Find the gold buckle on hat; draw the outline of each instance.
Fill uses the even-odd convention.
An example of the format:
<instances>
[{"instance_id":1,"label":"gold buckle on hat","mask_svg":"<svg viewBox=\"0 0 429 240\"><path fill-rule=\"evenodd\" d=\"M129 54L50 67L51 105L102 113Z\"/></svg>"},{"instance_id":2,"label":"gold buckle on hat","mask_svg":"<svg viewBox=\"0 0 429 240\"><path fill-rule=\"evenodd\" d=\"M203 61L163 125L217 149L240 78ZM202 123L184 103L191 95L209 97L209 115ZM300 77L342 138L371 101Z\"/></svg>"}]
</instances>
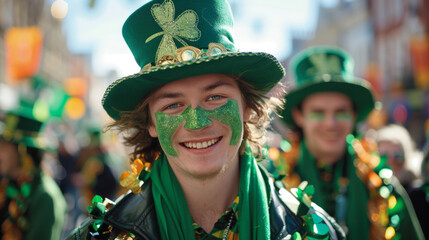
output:
<instances>
[{"instance_id":1,"label":"gold buckle on hat","mask_svg":"<svg viewBox=\"0 0 429 240\"><path fill-rule=\"evenodd\" d=\"M218 43L210 43L207 50L203 49L199 49L195 47L191 46L187 46L176 49L175 54L177 56L165 55L163 56L157 61L155 66L150 63L146 64L141 70L140 73L149 70L153 67L170 64L173 64L179 62L183 62L196 60L205 57L214 56L228 52L228 51L222 44Z\"/></svg>"},{"instance_id":2,"label":"gold buckle on hat","mask_svg":"<svg viewBox=\"0 0 429 240\"><path fill-rule=\"evenodd\" d=\"M176 55L179 62L195 60L196 59L201 58L202 52L201 50L195 47L190 46L186 46L176 50Z\"/></svg>"},{"instance_id":3,"label":"gold buckle on hat","mask_svg":"<svg viewBox=\"0 0 429 240\"><path fill-rule=\"evenodd\" d=\"M224 53L229 51L222 45L223 44L218 43L210 43L206 55L209 56L215 56Z\"/></svg>"},{"instance_id":4,"label":"gold buckle on hat","mask_svg":"<svg viewBox=\"0 0 429 240\"><path fill-rule=\"evenodd\" d=\"M169 55L165 55L163 56L158 60L157 65L162 65L171 64L177 62L177 58L176 58L173 56Z\"/></svg>"}]
</instances>

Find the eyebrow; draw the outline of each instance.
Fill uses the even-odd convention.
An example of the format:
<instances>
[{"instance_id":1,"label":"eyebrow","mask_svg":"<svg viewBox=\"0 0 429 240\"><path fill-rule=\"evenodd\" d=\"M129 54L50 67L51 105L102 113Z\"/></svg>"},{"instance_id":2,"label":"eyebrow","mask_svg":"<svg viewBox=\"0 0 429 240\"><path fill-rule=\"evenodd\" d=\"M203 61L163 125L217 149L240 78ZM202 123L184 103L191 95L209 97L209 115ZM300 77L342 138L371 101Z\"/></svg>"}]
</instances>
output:
<instances>
[{"instance_id":1,"label":"eyebrow","mask_svg":"<svg viewBox=\"0 0 429 240\"><path fill-rule=\"evenodd\" d=\"M315 106L310 108L310 111L315 112L324 112L327 110L320 106ZM348 110L347 106L339 106L336 110L335 108L335 112L343 112ZM352 109L351 109L352 111L354 110Z\"/></svg>"},{"instance_id":2,"label":"eyebrow","mask_svg":"<svg viewBox=\"0 0 429 240\"><path fill-rule=\"evenodd\" d=\"M153 98L152 101L157 101L161 99L170 98L177 98L182 96L184 95L180 93L168 92L167 93L163 93Z\"/></svg>"},{"instance_id":3,"label":"eyebrow","mask_svg":"<svg viewBox=\"0 0 429 240\"><path fill-rule=\"evenodd\" d=\"M219 81L204 87L202 90L203 92L207 92L217 88L221 86L225 86L234 87L234 86L232 83L219 80ZM175 92L165 92L167 93L162 93L151 100L156 101L157 101L161 99L170 98L176 98L185 96L181 93Z\"/></svg>"},{"instance_id":4,"label":"eyebrow","mask_svg":"<svg viewBox=\"0 0 429 240\"><path fill-rule=\"evenodd\" d=\"M204 87L203 91L207 92L208 91L215 89L221 86L225 86L234 87L234 85L232 83L219 80L219 81L216 82L205 87Z\"/></svg>"}]
</instances>

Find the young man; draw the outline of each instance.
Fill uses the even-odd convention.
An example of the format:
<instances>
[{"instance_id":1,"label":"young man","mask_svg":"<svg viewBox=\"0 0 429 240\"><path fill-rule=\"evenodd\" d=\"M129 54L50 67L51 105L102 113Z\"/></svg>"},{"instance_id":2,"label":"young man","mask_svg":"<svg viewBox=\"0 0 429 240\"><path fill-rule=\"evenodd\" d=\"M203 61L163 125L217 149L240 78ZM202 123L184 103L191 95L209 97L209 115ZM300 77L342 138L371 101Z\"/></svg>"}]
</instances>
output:
<instances>
[{"instance_id":1,"label":"young man","mask_svg":"<svg viewBox=\"0 0 429 240\"><path fill-rule=\"evenodd\" d=\"M422 239L421 229L415 217L415 213L405 192L396 179L392 177L392 171L385 166L376 152L376 148L368 143L358 141L354 136L356 124L364 120L373 108L374 102L369 83L364 80L353 76L353 63L351 57L341 49L330 47L313 47L302 51L291 60L291 65L296 77L296 85L285 98L286 102L282 115L284 122L301 137L291 144L293 148L283 154L279 162L282 173L287 175L284 181L288 186L292 187L301 181L306 181L315 187L315 195L311 200L318 204L334 217L343 227L347 234L348 239L392 239Z\"/></svg>"},{"instance_id":2,"label":"young man","mask_svg":"<svg viewBox=\"0 0 429 240\"><path fill-rule=\"evenodd\" d=\"M112 125L129 134L125 138L127 145L134 146L132 171L121 175L121 185L129 187L132 191L106 211L101 199L96 197L90 210L93 218L86 221L70 238L81 239L91 235L98 239L112 239L116 237L146 239L283 239L304 237L341 238L342 232L332 219L316 206L310 205L307 194L312 192L303 188L296 190L301 203L286 190L275 186L272 178L256 163L255 158L261 148L259 142L265 134L265 126L269 118L270 103L264 95L284 77L284 69L274 57L265 53L241 53L236 50L231 33L232 27L232 18L229 6L225 0L202 1L198 0L150 1L133 13L124 24L123 35L142 69L140 73L116 81L107 90L103 99L103 105L108 114L117 121Z\"/></svg>"},{"instance_id":3,"label":"young man","mask_svg":"<svg viewBox=\"0 0 429 240\"><path fill-rule=\"evenodd\" d=\"M39 134L42 129L42 123L33 117L31 111L22 110L14 112L8 112L0 125L0 220L1 228L0 235L1 239L37 239L56 240L60 238L66 211L66 202L59 188L53 179L46 175L41 171L40 166L43 151L47 149L47 143Z\"/></svg>"}]
</instances>

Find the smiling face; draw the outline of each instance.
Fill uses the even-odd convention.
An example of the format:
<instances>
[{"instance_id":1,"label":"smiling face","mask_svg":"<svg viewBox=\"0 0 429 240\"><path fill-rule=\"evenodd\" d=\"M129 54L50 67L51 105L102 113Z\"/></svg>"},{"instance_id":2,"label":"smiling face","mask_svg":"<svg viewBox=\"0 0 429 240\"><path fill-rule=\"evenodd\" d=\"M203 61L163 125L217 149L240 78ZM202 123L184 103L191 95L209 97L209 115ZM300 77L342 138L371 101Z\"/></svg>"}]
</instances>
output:
<instances>
[{"instance_id":1,"label":"smiling face","mask_svg":"<svg viewBox=\"0 0 429 240\"><path fill-rule=\"evenodd\" d=\"M230 76L219 74L207 74L178 80L165 85L156 91L150 96L149 107L151 118L154 125L149 127L150 136L159 138L162 147L173 170L178 177L185 175L196 178L209 178L238 169L238 154L243 134L243 122L250 117L250 111L243 102L240 90L235 80Z\"/></svg>"},{"instance_id":2,"label":"smiling face","mask_svg":"<svg viewBox=\"0 0 429 240\"><path fill-rule=\"evenodd\" d=\"M316 159L323 161L328 164L332 164L340 158L344 153L346 149L346 136L352 132L356 117L351 100L345 95L337 93L317 93L309 96L303 101L301 110L293 109L293 117L298 126L302 128L306 144L308 149Z\"/></svg>"}]
</instances>

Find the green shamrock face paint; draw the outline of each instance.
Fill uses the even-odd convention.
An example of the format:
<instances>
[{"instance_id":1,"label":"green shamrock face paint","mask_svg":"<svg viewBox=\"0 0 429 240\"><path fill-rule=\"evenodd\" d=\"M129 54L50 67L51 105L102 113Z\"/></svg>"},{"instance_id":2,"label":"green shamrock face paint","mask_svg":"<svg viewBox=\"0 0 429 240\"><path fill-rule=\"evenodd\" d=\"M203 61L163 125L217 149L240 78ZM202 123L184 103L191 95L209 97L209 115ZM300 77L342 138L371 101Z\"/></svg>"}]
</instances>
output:
<instances>
[{"instance_id":1,"label":"green shamrock face paint","mask_svg":"<svg viewBox=\"0 0 429 240\"><path fill-rule=\"evenodd\" d=\"M334 119L337 121L341 122L350 121L350 120L352 117L351 113L345 112L334 113ZM325 120L326 114L324 113L309 113L307 117L307 119L312 121L315 122L322 122Z\"/></svg>"},{"instance_id":2,"label":"green shamrock face paint","mask_svg":"<svg viewBox=\"0 0 429 240\"><path fill-rule=\"evenodd\" d=\"M200 129L212 123L212 119L220 122L225 125L229 126L232 132L230 143L230 145L236 145L240 139L242 131L242 120L240 114L237 100L228 100L225 104L213 110L206 110L198 106L193 110L190 105L179 115L172 116L159 111L155 113L157 131L159 140L162 147L167 154L173 156L177 156L177 153L172 144L172 137L177 128L185 121L184 127L188 129Z\"/></svg>"}]
</instances>

